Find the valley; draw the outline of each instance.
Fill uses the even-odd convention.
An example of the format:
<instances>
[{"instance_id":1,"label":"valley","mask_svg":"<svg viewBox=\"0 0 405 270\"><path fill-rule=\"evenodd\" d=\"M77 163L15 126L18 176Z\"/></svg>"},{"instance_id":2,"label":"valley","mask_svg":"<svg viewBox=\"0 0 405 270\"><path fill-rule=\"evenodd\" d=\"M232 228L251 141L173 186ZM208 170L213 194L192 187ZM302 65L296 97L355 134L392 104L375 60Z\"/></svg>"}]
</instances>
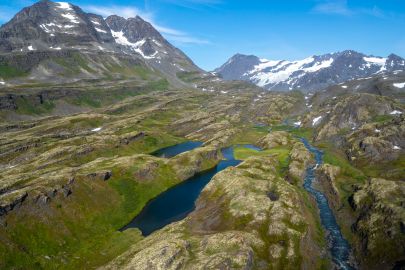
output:
<instances>
[{"instance_id":1,"label":"valley","mask_svg":"<svg viewBox=\"0 0 405 270\"><path fill-rule=\"evenodd\" d=\"M117 16L104 17L86 12L71 4L41 1L22 11L0 29L0 209L0 269L290 269L402 269L405 264L405 142L404 93L405 71L402 58L392 55L363 71L350 73L341 81L333 81L325 61L334 56L333 63L370 60L370 56L349 51L316 57L304 63L263 61L256 57L243 58L251 68L259 64L276 69L297 67L286 80L294 81L294 76L306 72L306 84L273 84L269 87L246 79L222 76L219 71L207 72L199 68L182 52L169 43L152 25L138 16L127 19ZM236 67L237 72L248 72Z\"/></svg>"}]
</instances>

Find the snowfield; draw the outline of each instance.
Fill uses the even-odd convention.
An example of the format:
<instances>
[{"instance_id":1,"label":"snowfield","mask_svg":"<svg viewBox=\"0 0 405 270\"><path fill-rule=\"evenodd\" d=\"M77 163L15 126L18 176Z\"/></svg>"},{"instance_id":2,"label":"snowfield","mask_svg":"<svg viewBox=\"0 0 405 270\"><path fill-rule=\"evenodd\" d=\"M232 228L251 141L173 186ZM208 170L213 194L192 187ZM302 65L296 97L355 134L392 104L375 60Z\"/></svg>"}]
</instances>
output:
<instances>
[{"instance_id":1,"label":"snowfield","mask_svg":"<svg viewBox=\"0 0 405 270\"><path fill-rule=\"evenodd\" d=\"M294 77L299 78L303 76L307 73L312 73L331 66L334 60L332 58L322 61L315 61L314 57L309 57L302 60L296 61L288 61L272 60L260 59L261 63L255 66L247 75L253 75L252 78L256 84L262 87L270 83L277 83L286 82L291 83Z\"/></svg>"},{"instance_id":2,"label":"snowfield","mask_svg":"<svg viewBox=\"0 0 405 270\"><path fill-rule=\"evenodd\" d=\"M404 88L405 86L405 82L403 83L394 83L393 86L397 88Z\"/></svg>"},{"instance_id":3,"label":"snowfield","mask_svg":"<svg viewBox=\"0 0 405 270\"><path fill-rule=\"evenodd\" d=\"M322 116L321 116L314 118L312 122L313 127L314 126L318 124L322 118Z\"/></svg>"}]
</instances>

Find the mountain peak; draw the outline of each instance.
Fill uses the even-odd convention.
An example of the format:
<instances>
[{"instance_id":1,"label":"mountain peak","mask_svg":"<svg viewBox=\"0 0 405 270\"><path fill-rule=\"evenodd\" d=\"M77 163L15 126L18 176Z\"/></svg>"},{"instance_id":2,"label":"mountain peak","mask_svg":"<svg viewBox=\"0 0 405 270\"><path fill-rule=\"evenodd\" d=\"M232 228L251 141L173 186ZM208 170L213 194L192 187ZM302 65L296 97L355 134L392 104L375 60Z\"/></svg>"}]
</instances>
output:
<instances>
[{"instance_id":1,"label":"mountain peak","mask_svg":"<svg viewBox=\"0 0 405 270\"><path fill-rule=\"evenodd\" d=\"M47 0L43 0L21 10L7 23L0 27L0 53L14 54L38 53L40 58L50 57L57 51L65 51L72 50L87 53L101 52L105 54L112 53L127 57L142 59L154 68L173 75L182 70L199 70L186 55L172 45L148 22L138 16L126 19L116 15L109 16L105 19L99 15L85 12L79 7L66 2L54 2Z\"/></svg>"},{"instance_id":2,"label":"mountain peak","mask_svg":"<svg viewBox=\"0 0 405 270\"><path fill-rule=\"evenodd\" d=\"M236 54L220 67L214 71L227 80L245 80L270 90L288 90L299 89L304 91L319 90L331 85L345 82L349 80L368 77L383 72L390 72L396 70L405 70L405 61L400 57L392 54L387 58L363 54L353 50L347 50L339 52L320 55L314 55L301 60L291 61L273 61L262 59L252 55L248 55Z\"/></svg>"}]
</instances>

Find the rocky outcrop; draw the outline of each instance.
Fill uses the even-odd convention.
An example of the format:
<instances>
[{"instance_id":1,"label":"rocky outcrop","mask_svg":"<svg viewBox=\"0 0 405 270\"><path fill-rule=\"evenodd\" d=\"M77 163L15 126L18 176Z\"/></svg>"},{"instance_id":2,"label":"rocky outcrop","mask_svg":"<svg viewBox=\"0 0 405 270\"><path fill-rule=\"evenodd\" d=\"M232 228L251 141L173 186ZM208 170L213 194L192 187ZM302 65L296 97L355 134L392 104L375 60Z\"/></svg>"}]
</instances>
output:
<instances>
[{"instance_id":1,"label":"rocky outcrop","mask_svg":"<svg viewBox=\"0 0 405 270\"><path fill-rule=\"evenodd\" d=\"M111 178L112 174L112 172L108 170L107 171L103 171L91 173L87 175L87 177L93 180L101 180L105 181Z\"/></svg>"},{"instance_id":2,"label":"rocky outcrop","mask_svg":"<svg viewBox=\"0 0 405 270\"><path fill-rule=\"evenodd\" d=\"M10 111L14 111L19 109L19 103L28 104L33 107L42 105L47 102L51 102L65 98L73 98L77 97L80 93L78 89L69 89L57 88L59 89L42 90L29 94L20 95L14 94L7 94L0 96L0 110L6 111L6 110Z\"/></svg>"},{"instance_id":3,"label":"rocky outcrop","mask_svg":"<svg viewBox=\"0 0 405 270\"><path fill-rule=\"evenodd\" d=\"M125 144L127 145L135 141L137 141L143 139L143 138L148 135L144 132L135 132L128 133L121 137L120 140L120 144Z\"/></svg>"},{"instance_id":4,"label":"rocky outcrop","mask_svg":"<svg viewBox=\"0 0 405 270\"><path fill-rule=\"evenodd\" d=\"M0 200L1 204L0 205L0 217L6 215L7 213L20 206L24 201L27 198L28 194L25 190L15 190L17 191L12 191L5 194L1 195Z\"/></svg>"},{"instance_id":5,"label":"rocky outcrop","mask_svg":"<svg viewBox=\"0 0 405 270\"><path fill-rule=\"evenodd\" d=\"M313 160L313 156L312 155L304 145L302 142L295 142L290 153L290 161L288 169L288 178L291 183L302 182L306 172L306 170L309 165Z\"/></svg>"},{"instance_id":6,"label":"rocky outcrop","mask_svg":"<svg viewBox=\"0 0 405 270\"><path fill-rule=\"evenodd\" d=\"M193 140L198 140L205 141L205 145L209 145L218 148L224 147L237 132L237 130L233 128L232 124L227 120L222 120L224 121L217 122L210 124L206 125L204 124L205 120L197 124L202 127L195 131L193 131L187 135L187 138ZM210 121L210 118L206 119L206 120Z\"/></svg>"},{"instance_id":7,"label":"rocky outcrop","mask_svg":"<svg viewBox=\"0 0 405 270\"><path fill-rule=\"evenodd\" d=\"M195 211L182 221L172 224L152 234L133 246L126 252L101 269L238 269L263 269L300 268L304 264L311 268L315 268L321 255L320 248L315 240L310 224L314 222L314 218L304 206L298 187L291 185L278 175L276 167L278 161L274 158L250 158L236 167L231 167L217 174L204 189L197 202ZM311 256L304 256L305 250L311 246Z\"/></svg>"},{"instance_id":8,"label":"rocky outcrop","mask_svg":"<svg viewBox=\"0 0 405 270\"><path fill-rule=\"evenodd\" d=\"M401 115L393 118L392 120L381 123L372 123L364 125L358 130L347 136L347 140L348 148L346 152L351 161L358 162L364 161L374 163L386 163L398 159L400 155L405 153L405 118Z\"/></svg>"},{"instance_id":9,"label":"rocky outcrop","mask_svg":"<svg viewBox=\"0 0 405 270\"><path fill-rule=\"evenodd\" d=\"M400 105L396 103L393 99L376 95L363 93L361 94L353 94L329 100L324 104L322 104L319 110L313 111L306 116L303 121L303 125L307 127L312 127L316 129L315 136L315 140L324 140L342 136L357 130L363 125L372 122L380 117L392 117L391 113L396 110L401 111Z\"/></svg>"},{"instance_id":10,"label":"rocky outcrop","mask_svg":"<svg viewBox=\"0 0 405 270\"><path fill-rule=\"evenodd\" d=\"M168 160L167 164L172 167L176 174L179 179L185 180L191 177L197 173L201 171L209 169L213 167L221 160L222 156L219 150L213 147L207 146L197 148L191 151L185 152L174 157Z\"/></svg>"},{"instance_id":11,"label":"rocky outcrop","mask_svg":"<svg viewBox=\"0 0 405 270\"><path fill-rule=\"evenodd\" d=\"M374 178L367 182L364 186L360 187L349 200L351 205L358 215L358 219L353 226L354 233L358 236L359 242L356 247L361 263L365 269L393 269L394 265L405 259L405 183L401 181L392 181Z\"/></svg>"},{"instance_id":12,"label":"rocky outcrop","mask_svg":"<svg viewBox=\"0 0 405 270\"><path fill-rule=\"evenodd\" d=\"M317 168L316 173L316 180L322 187L322 189L328 198L328 201L331 205L333 209L339 209L341 204L339 190L336 185L336 179L341 171L340 167L329 164L322 164Z\"/></svg>"},{"instance_id":13,"label":"rocky outcrop","mask_svg":"<svg viewBox=\"0 0 405 270\"><path fill-rule=\"evenodd\" d=\"M284 131L275 131L269 133L258 142L259 146L264 149L268 149L280 146L286 146L290 144L292 140L291 136L288 132Z\"/></svg>"},{"instance_id":14,"label":"rocky outcrop","mask_svg":"<svg viewBox=\"0 0 405 270\"><path fill-rule=\"evenodd\" d=\"M146 181L153 180L158 172L158 169L160 165L158 162L154 161L146 161L145 163L141 165L139 169L134 173L134 175L138 180L142 181Z\"/></svg>"},{"instance_id":15,"label":"rocky outcrop","mask_svg":"<svg viewBox=\"0 0 405 270\"><path fill-rule=\"evenodd\" d=\"M6 94L8 95L0 96L0 110L15 110L17 109L17 105L15 101L14 95L10 94Z\"/></svg>"}]
</instances>

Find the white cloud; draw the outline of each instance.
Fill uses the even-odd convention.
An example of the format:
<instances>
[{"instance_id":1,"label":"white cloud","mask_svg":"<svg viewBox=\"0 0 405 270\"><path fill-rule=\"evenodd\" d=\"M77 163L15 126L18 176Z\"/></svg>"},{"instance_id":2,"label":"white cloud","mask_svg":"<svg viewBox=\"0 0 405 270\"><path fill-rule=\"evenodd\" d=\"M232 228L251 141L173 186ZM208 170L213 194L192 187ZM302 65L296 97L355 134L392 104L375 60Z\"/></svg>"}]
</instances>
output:
<instances>
[{"instance_id":1,"label":"white cloud","mask_svg":"<svg viewBox=\"0 0 405 270\"><path fill-rule=\"evenodd\" d=\"M371 8L353 8L349 7L347 0L327 0L315 5L316 6L311 10L316 13L327 14L331 14L347 16L357 15L361 14L380 18L386 17L385 16L384 12L376 6L374 6Z\"/></svg>"},{"instance_id":2,"label":"white cloud","mask_svg":"<svg viewBox=\"0 0 405 270\"><path fill-rule=\"evenodd\" d=\"M150 23L164 36L169 40L180 45L185 44L208 44L209 42L205 40L191 36L189 34L179 30L158 24L154 18L153 13L147 12L132 6L119 6L115 5L111 6L96 6L92 5L90 6L83 6L84 10L106 17L110 15L117 15L125 18L129 18L139 16ZM198 1L214 1L212 0L195 0Z\"/></svg>"},{"instance_id":3,"label":"white cloud","mask_svg":"<svg viewBox=\"0 0 405 270\"><path fill-rule=\"evenodd\" d=\"M353 13L349 8L346 0L335 0L333 1L328 1L321 3L317 4L313 9L314 12L319 13L329 14L348 15L352 15Z\"/></svg>"},{"instance_id":4,"label":"white cloud","mask_svg":"<svg viewBox=\"0 0 405 270\"><path fill-rule=\"evenodd\" d=\"M144 12L141 10L135 7L129 6L118 6L114 5L110 6L98 6L90 5L88 6L83 6L82 8L88 12L94 13L100 15L104 17L108 17L110 15L117 15L126 18L134 17L138 15L139 16L148 21L152 21L152 17L153 17L151 13Z\"/></svg>"},{"instance_id":5,"label":"white cloud","mask_svg":"<svg viewBox=\"0 0 405 270\"><path fill-rule=\"evenodd\" d=\"M224 2L222 1L224 0L162 0L165 2L179 6L189 8L195 9L199 7L200 6L207 7L211 7L211 8Z\"/></svg>"},{"instance_id":6,"label":"white cloud","mask_svg":"<svg viewBox=\"0 0 405 270\"><path fill-rule=\"evenodd\" d=\"M165 37L169 40L175 43L180 44L211 44L211 42L207 40L194 37L186 35L170 35L166 34Z\"/></svg>"}]
</instances>

